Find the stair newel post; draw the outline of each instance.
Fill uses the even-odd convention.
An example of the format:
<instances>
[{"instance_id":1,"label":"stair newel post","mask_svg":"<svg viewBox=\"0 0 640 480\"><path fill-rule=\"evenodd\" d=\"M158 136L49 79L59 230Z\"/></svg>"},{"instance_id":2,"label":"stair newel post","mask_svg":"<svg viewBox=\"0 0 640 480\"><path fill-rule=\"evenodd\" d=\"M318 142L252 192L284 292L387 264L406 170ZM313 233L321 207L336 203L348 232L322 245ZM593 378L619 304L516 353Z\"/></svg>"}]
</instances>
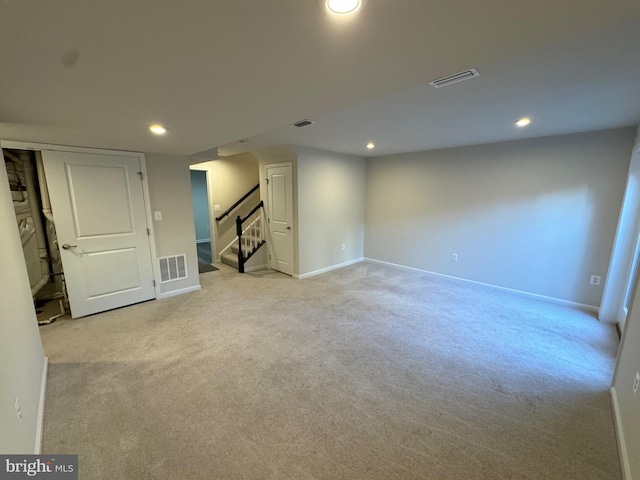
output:
<instances>
[{"instance_id":1,"label":"stair newel post","mask_svg":"<svg viewBox=\"0 0 640 480\"><path fill-rule=\"evenodd\" d=\"M242 220L240 216L237 216L236 221L236 229L238 240L238 269L239 273L244 273L244 256L242 250Z\"/></svg>"}]
</instances>

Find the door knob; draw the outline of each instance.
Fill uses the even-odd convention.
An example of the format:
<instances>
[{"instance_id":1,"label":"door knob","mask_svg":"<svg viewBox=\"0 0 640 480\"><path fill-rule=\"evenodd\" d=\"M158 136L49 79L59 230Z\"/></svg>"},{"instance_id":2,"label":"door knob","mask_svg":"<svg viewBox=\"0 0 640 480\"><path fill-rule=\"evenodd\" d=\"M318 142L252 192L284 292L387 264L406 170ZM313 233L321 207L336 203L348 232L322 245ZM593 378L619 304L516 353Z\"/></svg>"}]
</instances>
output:
<instances>
[{"instance_id":1,"label":"door knob","mask_svg":"<svg viewBox=\"0 0 640 480\"><path fill-rule=\"evenodd\" d=\"M76 246L78 245L70 245L66 243L62 245L62 248L66 250L67 250L78 247Z\"/></svg>"},{"instance_id":2,"label":"door knob","mask_svg":"<svg viewBox=\"0 0 640 480\"><path fill-rule=\"evenodd\" d=\"M291 230L291 227L289 226L284 227L288 230Z\"/></svg>"}]
</instances>

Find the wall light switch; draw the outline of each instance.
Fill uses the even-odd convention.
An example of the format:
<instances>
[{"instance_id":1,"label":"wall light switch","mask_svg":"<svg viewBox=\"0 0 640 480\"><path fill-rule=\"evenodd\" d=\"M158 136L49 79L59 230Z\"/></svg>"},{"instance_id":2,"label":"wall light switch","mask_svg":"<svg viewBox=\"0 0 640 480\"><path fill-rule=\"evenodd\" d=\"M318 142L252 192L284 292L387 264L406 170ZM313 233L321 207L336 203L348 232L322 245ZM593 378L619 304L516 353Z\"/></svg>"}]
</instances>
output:
<instances>
[{"instance_id":1,"label":"wall light switch","mask_svg":"<svg viewBox=\"0 0 640 480\"><path fill-rule=\"evenodd\" d=\"M160 211L155 211L154 214L154 220L157 221L162 221L162 212Z\"/></svg>"},{"instance_id":2,"label":"wall light switch","mask_svg":"<svg viewBox=\"0 0 640 480\"><path fill-rule=\"evenodd\" d=\"M590 280L590 284L593 285L600 285L601 281L601 277L597 275L591 275Z\"/></svg>"},{"instance_id":3,"label":"wall light switch","mask_svg":"<svg viewBox=\"0 0 640 480\"><path fill-rule=\"evenodd\" d=\"M219 212L221 210L221 206L219 205L214 205L214 210L215 212Z\"/></svg>"}]
</instances>

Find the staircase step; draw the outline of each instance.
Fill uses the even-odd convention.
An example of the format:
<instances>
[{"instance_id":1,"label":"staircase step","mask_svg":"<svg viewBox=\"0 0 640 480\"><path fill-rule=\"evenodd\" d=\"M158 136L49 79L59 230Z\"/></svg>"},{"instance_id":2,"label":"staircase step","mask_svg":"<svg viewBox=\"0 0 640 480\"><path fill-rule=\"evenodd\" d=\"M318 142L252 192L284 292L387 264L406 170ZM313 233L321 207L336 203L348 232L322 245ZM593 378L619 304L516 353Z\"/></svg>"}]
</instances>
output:
<instances>
[{"instance_id":1,"label":"staircase step","mask_svg":"<svg viewBox=\"0 0 640 480\"><path fill-rule=\"evenodd\" d=\"M232 267L237 270L238 268L237 251L236 254L228 253L223 254L220 258L222 263L224 263Z\"/></svg>"}]
</instances>

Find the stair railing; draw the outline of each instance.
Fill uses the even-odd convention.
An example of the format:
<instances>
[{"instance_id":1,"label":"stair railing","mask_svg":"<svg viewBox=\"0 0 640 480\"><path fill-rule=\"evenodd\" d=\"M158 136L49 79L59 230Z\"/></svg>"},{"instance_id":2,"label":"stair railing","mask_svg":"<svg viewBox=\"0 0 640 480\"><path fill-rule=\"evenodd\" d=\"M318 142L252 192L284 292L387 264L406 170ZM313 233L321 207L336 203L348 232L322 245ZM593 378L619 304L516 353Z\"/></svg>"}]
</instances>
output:
<instances>
[{"instance_id":1,"label":"stair railing","mask_svg":"<svg viewBox=\"0 0 640 480\"><path fill-rule=\"evenodd\" d=\"M264 220L263 210L264 204L261 200L244 218L237 216L236 221L236 227L238 246L238 269L239 273L244 273L244 266L251 256L265 243ZM248 222L247 226L243 229L243 225Z\"/></svg>"},{"instance_id":2,"label":"stair railing","mask_svg":"<svg viewBox=\"0 0 640 480\"><path fill-rule=\"evenodd\" d=\"M219 222L227 216L234 210L252 194L259 189L259 183L253 187L229 208L219 216L214 219Z\"/></svg>"}]
</instances>

